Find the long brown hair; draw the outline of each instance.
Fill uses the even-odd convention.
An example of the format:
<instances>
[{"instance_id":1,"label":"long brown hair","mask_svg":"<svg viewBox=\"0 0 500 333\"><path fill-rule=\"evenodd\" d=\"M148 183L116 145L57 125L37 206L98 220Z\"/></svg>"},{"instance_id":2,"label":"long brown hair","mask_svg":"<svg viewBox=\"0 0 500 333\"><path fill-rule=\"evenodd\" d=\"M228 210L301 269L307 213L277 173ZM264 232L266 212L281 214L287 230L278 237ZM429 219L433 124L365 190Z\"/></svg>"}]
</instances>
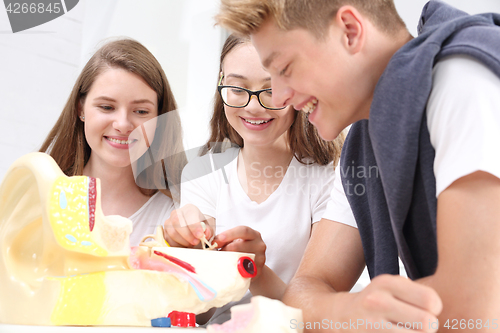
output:
<instances>
[{"instance_id":1,"label":"long brown hair","mask_svg":"<svg viewBox=\"0 0 500 333\"><path fill-rule=\"evenodd\" d=\"M106 70L110 68L120 68L139 76L156 92L158 101L158 116L177 109L176 102L165 74L157 59L140 43L131 39L121 39L106 43L91 57L78 77L66 104L59 118L42 145L39 151L49 153L67 176L82 175L84 167L90 158L91 149L86 140L84 132L84 124L79 118L79 111L83 105L86 97L97 77ZM182 134L179 115L175 112L169 115L170 126L168 131L160 130L155 132L154 142L161 142L162 148L177 152L182 151ZM172 192L168 187L168 183L178 186L180 182L180 173L187 160L184 154L176 154L176 160L169 159L169 182L165 178L160 182L166 185L159 188L165 189L164 193L172 198ZM147 195L155 194L156 190L145 190L141 188L142 192ZM155 172L159 174L164 177L164 172ZM179 169L177 173L172 171Z\"/></svg>"},{"instance_id":2,"label":"long brown hair","mask_svg":"<svg viewBox=\"0 0 500 333\"><path fill-rule=\"evenodd\" d=\"M343 132L334 140L330 142L323 140L319 135L316 128L308 121L307 116L304 112L295 111L295 119L288 131L288 144L292 152L299 162L306 164L310 163L311 161L320 165L326 165L333 161L337 166L345 137ZM221 97L216 89L214 101L214 109L210 124L211 132L209 140L202 149L202 155L212 149L215 152L220 152L223 142L228 141L243 148L244 144L242 137L232 127L226 117L224 110L224 105ZM239 45L249 43L249 39L232 34L226 40L221 52L219 73L222 72L223 63L226 55Z\"/></svg>"}]
</instances>

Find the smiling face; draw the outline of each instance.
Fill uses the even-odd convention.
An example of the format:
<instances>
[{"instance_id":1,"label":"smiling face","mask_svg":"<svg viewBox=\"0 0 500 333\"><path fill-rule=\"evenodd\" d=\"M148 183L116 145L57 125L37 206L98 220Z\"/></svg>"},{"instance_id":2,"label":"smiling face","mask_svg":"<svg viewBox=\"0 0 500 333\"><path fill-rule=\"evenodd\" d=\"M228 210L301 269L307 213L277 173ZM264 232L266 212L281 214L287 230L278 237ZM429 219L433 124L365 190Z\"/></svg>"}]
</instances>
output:
<instances>
[{"instance_id":1,"label":"smiling face","mask_svg":"<svg viewBox=\"0 0 500 333\"><path fill-rule=\"evenodd\" d=\"M80 116L84 116L84 129L86 139L91 149L91 155L88 163L103 163L115 167L125 167L130 165L129 147L135 143L135 139L129 139L129 135L136 128L147 121L153 119L158 115L157 94L142 78L123 69L111 68L100 74L96 79L86 97L80 112Z\"/></svg>"},{"instance_id":2,"label":"smiling face","mask_svg":"<svg viewBox=\"0 0 500 333\"><path fill-rule=\"evenodd\" d=\"M367 80L366 67L358 60L364 56L356 48L362 40L362 35L355 29L348 30L343 28L338 19L332 21L323 39L319 39L305 29L297 29L286 31L279 29L271 18L267 20L257 32L252 35L252 40L265 68L269 71L272 79L273 99L275 105L293 105L295 109L310 112L309 121L316 126L321 137L326 140L334 140L343 129L353 122L367 117L373 91L372 80Z\"/></svg>"},{"instance_id":3,"label":"smiling face","mask_svg":"<svg viewBox=\"0 0 500 333\"><path fill-rule=\"evenodd\" d=\"M243 138L245 146L253 145L258 146L262 146L271 145L277 142L286 140L285 134L292 124L295 118L295 110L290 107L280 110L269 110L262 107L256 97L252 96L251 100L247 106L243 108L235 108L224 105L225 114L230 124L238 133ZM254 91L257 90L266 89L271 87L270 76L263 68L261 64L257 53L254 47L249 43L245 43L237 46L227 54L224 60L222 68L224 76L222 84L244 88Z\"/></svg>"}]
</instances>

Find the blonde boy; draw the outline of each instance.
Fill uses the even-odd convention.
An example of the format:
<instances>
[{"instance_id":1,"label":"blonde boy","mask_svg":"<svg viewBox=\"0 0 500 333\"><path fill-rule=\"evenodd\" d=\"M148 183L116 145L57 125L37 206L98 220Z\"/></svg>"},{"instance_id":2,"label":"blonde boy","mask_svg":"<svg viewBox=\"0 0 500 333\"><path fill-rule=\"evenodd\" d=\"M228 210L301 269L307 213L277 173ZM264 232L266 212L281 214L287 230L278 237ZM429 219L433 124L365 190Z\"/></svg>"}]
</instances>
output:
<instances>
[{"instance_id":1,"label":"blonde boy","mask_svg":"<svg viewBox=\"0 0 500 333\"><path fill-rule=\"evenodd\" d=\"M272 79L274 105L290 105L310 114L309 118L324 139L332 140L347 126L354 123L346 142L341 163L342 183L360 231L343 224L326 221L315 229L300 268L286 291L284 302L305 309L305 322L320 322L325 319L334 323L393 322L390 330L398 330L398 323L412 323L410 331L437 331L437 316L443 332L453 327L473 331L498 327L497 315L500 311L500 242L500 158L498 152L500 136L500 17L496 14L470 16L438 1L430 1L423 10L417 39L411 36L396 11L392 0L223 0L217 20L221 25L243 35L249 35ZM365 258L373 281L366 289L357 294L345 293L353 283L349 270L359 271L358 254L345 251L354 242L359 242L360 234ZM392 274L397 274L398 253L402 259L413 282ZM343 331L376 330L373 326L341 325ZM380 173L373 177L365 172L375 166Z\"/></svg>"}]
</instances>

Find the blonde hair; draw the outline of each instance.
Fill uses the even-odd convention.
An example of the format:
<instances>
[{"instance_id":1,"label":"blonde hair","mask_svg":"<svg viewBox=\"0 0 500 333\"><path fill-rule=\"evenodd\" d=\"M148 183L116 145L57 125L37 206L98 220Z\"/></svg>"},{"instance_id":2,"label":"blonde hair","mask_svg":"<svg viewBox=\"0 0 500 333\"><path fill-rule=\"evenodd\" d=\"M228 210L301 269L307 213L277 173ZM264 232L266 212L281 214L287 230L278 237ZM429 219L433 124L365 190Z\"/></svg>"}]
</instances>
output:
<instances>
[{"instance_id":1,"label":"blonde hair","mask_svg":"<svg viewBox=\"0 0 500 333\"><path fill-rule=\"evenodd\" d=\"M131 39L121 39L106 43L90 58L77 79L72 91L59 118L42 145L39 151L49 153L67 176L82 175L84 167L90 158L91 149L86 140L84 132L84 124L79 118L79 110L97 77L110 68L120 68L139 76L156 92L158 101L158 116L177 109L177 105L165 74L157 59L140 43ZM175 112L169 115L170 126L168 131L160 130L156 131L154 140L162 149L174 152L183 151L182 144L182 134L179 115ZM172 197L172 192L167 183L179 186L182 168L187 162L185 155L175 154L176 158L169 160L167 168L171 170L169 182L165 179L156 179L156 184L166 184L166 187L159 185L163 193ZM140 189L145 195L153 195L157 190ZM166 178L161 170L154 173L156 178ZM147 158L143 155L137 163L142 163L141 159ZM177 187L174 192L180 193Z\"/></svg>"},{"instance_id":2,"label":"blonde hair","mask_svg":"<svg viewBox=\"0 0 500 333\"><path fill-rule=\"evenodd\" d=\"M402 29L406 29L405 24L397 12L393 0L221 0L220 11L215 20L222 26L241 36L248 36L258 31L263 22L272 17L278 27L286 31L298 28L302 28L309 31L319 39L323 37L331 21L341 7L345 5L352 5L368 18L377 28L389 34L395 34Z\"/></svg>"},{"instance_id":3,"label":"blonde hair","mask_svg":"<svg viewBox=\"0 0 500 333\"><path fill-rule=\"evenodd\" d=\"M323 166L333 161L335 166L337 166L345 137L344 131L334 140L330 142L323 140L319 135L316 128L308 121L307 116L304 112L295 111L295 119L288 131L288 144L292 152L299 162L306 164L313 162ZM216 88L215 96L214 109L210 123L211 134L209 140L202 149L201 153L204 154L210 150L219 153L224 145L220 143L228 141L241 147L245 146L242 138L230 124L226 117L224 110L224 105L221 97ZM225 57L235 48L240 45L251 42L247 38L230 35L225 42L221 52L219 73L221 73Z\"/></svg>"}]
</instances>

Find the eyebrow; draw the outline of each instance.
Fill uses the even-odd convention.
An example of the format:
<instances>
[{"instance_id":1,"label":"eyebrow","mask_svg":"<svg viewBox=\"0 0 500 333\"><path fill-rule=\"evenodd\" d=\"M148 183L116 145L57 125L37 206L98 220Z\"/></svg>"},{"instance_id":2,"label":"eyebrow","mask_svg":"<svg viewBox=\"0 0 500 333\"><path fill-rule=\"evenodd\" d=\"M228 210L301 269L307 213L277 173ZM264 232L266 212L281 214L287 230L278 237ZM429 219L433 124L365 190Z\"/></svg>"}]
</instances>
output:
<instances>
[{"instance_id":1,"label":"eyebrow","mask_svg":"<svg viewBox=\"0 0 500 333\"><path fill-rule=\"evenodd\" d=\"M248 78L242 75L233 73L231 73L226 76L227 78L231 77L244 80L248 80ZM271 77L266 77L266 78L262 80L262 81L266 82L271 80Z\"/></svg>"},{"instance_id":2,"label":"eyebrow","mask_svg":"<svg viewBox=\"0 0 500 333\"><path fill-rule=\"evenodd\" d=\"M264 68L268 68L274 59L275 58L279 55L279 54L280 53L275 51L271 53L262 63L264 67Z\"/></svg>"},{"instance_id":3,"label":"eyebrow","mask_svg":"<svg viewBox=\"0 0 500 333\"><path fill-rule=\"evenodd\" d=\"M242 75L238 74L231 73L226 76L227 77L234 77L234 78L247 80L248 78Z\"/></svg>"},{"instance_id":4,"label":"eyebrow","mask_svg":"<svg viewBox=\"0 0 500 333\"><path fill-rule=\"evenodd\" d=\"M135 104L139 104L148 103L153 105L153 106L155 105L151 100L147 99L138 99L140 100L135 100L130 103ZM112 102L116 102L116 100L112 98L105 96L101 96L94 99L97 100L103 100Z\"/></svg>"},{"instance_id":5,"label":"eyebrow","mask_svg":"<svg viewBox=\"0 0 500 333\"><path fill-rule=\"evenodd\" d=\"M132 101L132 104L139 104L148 103L154 105L152 106L156 105L151 101L148 99L139 99L141 100L136 100Z\"/></svg>"}]
</instances>

